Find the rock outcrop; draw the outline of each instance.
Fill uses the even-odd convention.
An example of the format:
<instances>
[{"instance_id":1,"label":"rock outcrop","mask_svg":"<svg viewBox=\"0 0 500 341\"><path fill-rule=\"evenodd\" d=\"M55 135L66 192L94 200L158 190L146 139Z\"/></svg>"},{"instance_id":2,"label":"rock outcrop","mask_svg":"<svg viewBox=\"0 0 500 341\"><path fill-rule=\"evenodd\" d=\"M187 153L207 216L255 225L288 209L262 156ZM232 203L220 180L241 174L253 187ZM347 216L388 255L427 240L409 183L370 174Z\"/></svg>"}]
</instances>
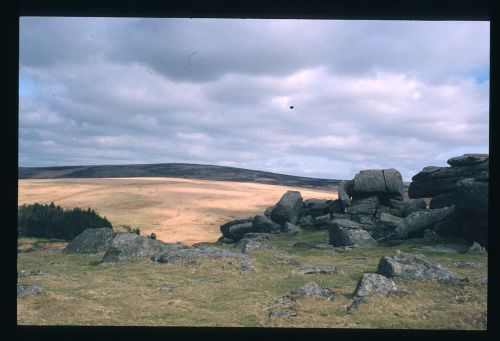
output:
<instances>
[{"instance_id":1,"label":"rock outcrop","mask_svg":"<svg viewBox=\"0 0 500 341\"><path fill-rule=\"evenodd\" d=\"M295 224L299 218L303 205L303 200L301 195L299 191L287 191L281 198L274 208L271 213L271 220L281 225L288 222Z\"/></svg>"},{"instance_id":2,"label":"rock outcrop","mask_svg":"<svg viewBox=\"0 0 500 341\"><path fill-rule=\"evenodd\" d=\"M103 263L129 260L146 257L150 257L173 250L188 248L188 246L181 244L173 244L162 242L162 241L141 236L134 233L125 233L116 235L104 256L102 260Z\"/></svg>"},{"instance_id":3,"label":"rock outcrop","mask_svg":"<svg viewBox=\"0 0 500 341\"><path fill-rule=\"evenodd\" d=\"M452 234L466 238L469 242L476 241L487 247L488 235L488 219L489 161L489 154L465 154L448 160L449 167L438 167L432 166L426 167L412 178L408 193L410 198L430 198L430 208L440 208L454 205L456 211L453 219L446 224L442 224L437 228L433 228L436 233L443 235Z\"/></svg>"},{"instance_id":4,"label":"rock outcrop","mask_svg":"<svg viewBox=\"0 0 500 341\"><path fill-rule=\"evenodd\" d=\"M434 263L428 260L423 256L406 253L397 250L393 257L382 257L379 263L377 273L386 277L391 278L413 280L435 280L444 283L463 282L467 280L465 277L455 273L437 263Z\"/></svg>"},{"instance_id":5,"label":"rock outcrop","mask_svg":"<svg viewBox=\"0 0 500 341\"><path fill-rule=\"evenodd\" d=\"M64 252L69 253L94 253L103 252L107 250L110 246L117 233L110 228L91 228L85 230L78 235L72 240L68 244L64 250Z\"/></svg>"},{"instance_id":6,"label":"rock outcrop","mask_svg":"<svg viewBox=\"0 0 500 341\"><path fill-rule=\"evenodd\" d=\"M246 255L221 248L206 245L199 247L187 247L174 249L167 249L152 256L151 259L152 261L160 263L183 262L190 262L201 259L214 259L228 257L232 257L246 260L250 259Z\"/></svg>"}]
</instances>

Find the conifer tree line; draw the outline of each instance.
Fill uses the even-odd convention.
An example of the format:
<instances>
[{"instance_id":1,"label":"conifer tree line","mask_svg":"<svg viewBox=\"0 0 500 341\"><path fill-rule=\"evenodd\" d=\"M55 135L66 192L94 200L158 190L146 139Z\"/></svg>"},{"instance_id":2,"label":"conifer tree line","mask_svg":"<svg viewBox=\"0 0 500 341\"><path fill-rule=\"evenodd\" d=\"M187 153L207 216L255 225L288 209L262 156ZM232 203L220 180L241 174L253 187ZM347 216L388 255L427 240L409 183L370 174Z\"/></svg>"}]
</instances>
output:
<instances>
[{"instance_id":1,"label":"conifer tree line","mask_svg":"<svg viewBox=\"0 0 500 341\"><path fill-rule=\"evenodd\" d=\"M57 206L53 203L44 205L39 203L29 204L24 204L18 208L18 232L19 236L49 238L70 240L85 230L91 228L112 228L111 223L105 218L99 216L90 206L87 210L76 207L72 209L64 210L61 206Z\"/></svg>"}]
</instances>

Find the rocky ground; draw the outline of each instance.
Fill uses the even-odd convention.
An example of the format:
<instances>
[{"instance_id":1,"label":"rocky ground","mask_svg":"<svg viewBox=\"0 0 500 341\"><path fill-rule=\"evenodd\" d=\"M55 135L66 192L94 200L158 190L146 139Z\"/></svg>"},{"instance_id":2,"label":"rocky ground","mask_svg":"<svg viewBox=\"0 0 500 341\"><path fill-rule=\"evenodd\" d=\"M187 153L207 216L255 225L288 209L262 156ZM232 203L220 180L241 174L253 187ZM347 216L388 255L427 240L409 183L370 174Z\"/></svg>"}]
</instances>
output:
<instances>
[{"instance_id":1,"label":"rocky ground","mask_svg":"<svg viewBox=\"0 0 500 341\"><path fill-rule=\"evenodd\" d=\"M75 248L58 241L28 239L19 241L24 250L18 254L18 324L61 325L237 326L270 327L401 328L422 329L485 329L487 300L487 253L479 251L463 252L466 244L460 240L441 241L430 238L408 239L398 245L370 245L355 247L328 247L328 230L308 230L296 235L279 234L257 235L254 240L236 244L201 243L191 247L179 244L162 245L159 241L124 233L106 252L88 253L71 253ZM26 246L34 243L44 246L34 249ZM446 245L463 245L462 249ZM95 242L88 245L99 248Z\"/></svg>"}]
</instances>

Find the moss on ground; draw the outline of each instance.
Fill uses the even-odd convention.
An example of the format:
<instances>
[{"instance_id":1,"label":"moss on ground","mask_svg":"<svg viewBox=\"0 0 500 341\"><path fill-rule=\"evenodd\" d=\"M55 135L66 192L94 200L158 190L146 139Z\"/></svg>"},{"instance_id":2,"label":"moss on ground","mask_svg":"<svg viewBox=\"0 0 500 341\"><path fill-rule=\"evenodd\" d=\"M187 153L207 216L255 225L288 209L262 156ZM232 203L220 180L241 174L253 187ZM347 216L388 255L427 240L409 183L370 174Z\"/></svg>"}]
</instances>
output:
<instances>
[{"instance_id":1,"label":"moss on ground","mask_svg":"<svg viewBox=\"0 0 500 341\"><path fill-rule=\"evenodd\" d=\"M191 264L162 264L143 259L110 264L98 264L103 254L63 254L64 242L22 238L18 244L27 249L32 243L44 244L45 251L18 253L18 270L40 270L55 274L24 277L18 279L19 284L34 283L42 285L44 293L18 299L17 321L21 325L122 325L145 326L205 326L366 328L455 329L486 329L487 285L444 285L436 282L406 281L400 283L415 293L408 296L391 295L386 298L374 296L365 304L349 313L346 308L352 301L352 293L362 273L376 271L380 257L390 255L397 249L421 254L446 266L459 261L477 261L485 264L482 268L463 267L452 270L472 278L472 282L487 274L487 255L430 252L419 249L430 242L419 239L409 240L400 245L357 248L346 252L313 249L293 248L292 244L299 241L323 243L328 239L327 231L306 231L298 236L274 235L266 242L276 247L272 250L255 251L251 255L255 260L255 273L242 273L239 268L240 261L232 258L198 261ZM297 300L296 312L300 315L295 318L277 318L269 319L268 315L274 304L274 299L309 281L327 286L337 294L332 301L307 298ZM294 273L299 267L316 264L331 264L343 269L341 274L303 276ZM284 261L298 258L302 265L286 265ZM176 286L171 292L160 291L162 285ZM223 245L224 248L233 249L233 245Z\"/></svg>"}]
</instances>

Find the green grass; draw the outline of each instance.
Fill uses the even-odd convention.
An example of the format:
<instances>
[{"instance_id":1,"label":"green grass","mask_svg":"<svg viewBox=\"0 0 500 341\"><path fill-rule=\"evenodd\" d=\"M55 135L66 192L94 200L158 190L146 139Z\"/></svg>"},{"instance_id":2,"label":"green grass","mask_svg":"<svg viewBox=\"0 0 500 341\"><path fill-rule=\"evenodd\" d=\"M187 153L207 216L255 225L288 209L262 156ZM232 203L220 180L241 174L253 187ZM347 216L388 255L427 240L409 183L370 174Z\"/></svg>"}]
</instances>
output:
<instances>
[{"instance_id":1,"label":"green grass","mask_svg":"<svg viewBox=\"0 0 500 341\"><path fill-rule=\"evenodd\" d=\"M230 258L198 261L192 264L161 264L145 259L97 265L103 254L65 254L60 251L64 244L58 241L43 240L46 250L42 252L18 254L18 270L39 269L57 276L43 275L19 278L19 283L34 283L43 285L43 294L18 299L18 325L106 325L173 326L318 327L350 328L473 329L486 329L487 286L473 286L444 285L434 282L406 281L401 284L414 291L415 295L405 296L374 297L349 314L346 308L352 302L351 297L357 282L363 272L375 272L380 257L393 254L395 249L423 254L430 259L445 265L458 261L469 260L484 262L485 268L459 268L454 271L475 279L487 274L487 255L422 252L419 248L424 244L420 239L409 240L398 246L357 248L348 252L294 248L290 246L297 241L322 242L327 241L327 231L306 231L300 236L273 235L268 243L275 246L275 250L263 250L252 253L256 273L242 273L239 269L239 260ZM327 286L337 294L334 300L298 299L296 310L300 316L296 318L268 318L269 311L274 306L274 299L309 281ZM298 276L295 271L301 267L315 264L328 264L341 267L343 274ZM279 262L291 258L299 259L303 265L283 265ZM164 284L177 286L171 293L163 293L158 289ZM19 240L19 245L25 245L42 241L32 238ZM223 245L224 248L233 249L233 245Z\"/></svg>"}]
</instances>

